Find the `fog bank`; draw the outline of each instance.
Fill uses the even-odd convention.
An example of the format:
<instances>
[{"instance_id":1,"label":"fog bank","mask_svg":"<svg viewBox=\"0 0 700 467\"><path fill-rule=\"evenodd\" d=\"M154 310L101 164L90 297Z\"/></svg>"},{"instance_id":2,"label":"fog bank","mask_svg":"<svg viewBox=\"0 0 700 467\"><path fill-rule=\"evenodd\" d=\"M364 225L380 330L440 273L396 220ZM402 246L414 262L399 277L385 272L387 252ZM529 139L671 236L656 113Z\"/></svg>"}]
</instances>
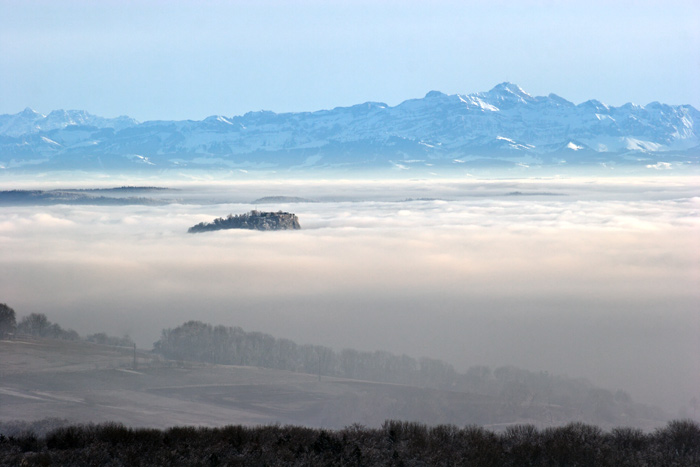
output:
<instances>
[{"instance_id":1,"label":"fog bank","mask_svg":"<svg viewBox=\"0 0 700 467\"><path fill-rule=\"evenodd\" d=\"M162 329L193 319L260 331L306 343L436 357L463 369L473 365L508 365L585 377L604 387L625 389L640 402L659 404L672 411L700 394L700 287L700 200L695 179L613 180L602 181L505 181L460 183L416 182L270 183L180 187L179 204L129 207L71 206L3 207L0 215L0 298L22 315L41 311L51 320L83 334L105 331L111 334L129 333L140 346L150 348ZM302 225L302 231L266 232L229 230L192 235L185 232L189 226L231 213L243 213L257 206L249 203L261 196L282 194L316 199L315 203L260 205L258 209L295 211Z\"/></svg>"}]
</instances>

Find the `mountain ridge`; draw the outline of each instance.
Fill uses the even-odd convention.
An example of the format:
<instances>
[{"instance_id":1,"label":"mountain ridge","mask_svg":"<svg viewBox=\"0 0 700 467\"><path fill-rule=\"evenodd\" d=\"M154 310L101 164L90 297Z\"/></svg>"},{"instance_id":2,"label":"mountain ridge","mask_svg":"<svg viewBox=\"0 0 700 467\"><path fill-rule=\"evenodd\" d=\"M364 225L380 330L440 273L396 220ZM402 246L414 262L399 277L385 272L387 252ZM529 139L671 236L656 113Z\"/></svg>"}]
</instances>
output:
<instances>
[{"instance_id":1,"label":"mountain ridge","mask_svg":"<svg viewBox=\"0 0 700 467\"><path fill-rule=\"evenodd\" d=\"M156 120L139 122L129 117L103 118L81 110L55 110L45 116L28 108L14 115L0 115L0 168L75 169L165 169L174 168L305 169L323 167L383 167L406 168L411 161L421 161L423 166L453 166L460 163L490 165L580 165L611 164L652 165L660 162L697 165L700 160L700 135L697 129L700 112L690 105L675 106L654 102L641 106L629 103L616 108L592 99L577 105L555 94L532 96L514 83L503 82L486 92L447 95L439 91L430 91L422 98L408 99L393 107L380 102L369 102L326 110L279 113L262 110L231 117L214 115L201 120Z\"/></svg>"}]
</instances>

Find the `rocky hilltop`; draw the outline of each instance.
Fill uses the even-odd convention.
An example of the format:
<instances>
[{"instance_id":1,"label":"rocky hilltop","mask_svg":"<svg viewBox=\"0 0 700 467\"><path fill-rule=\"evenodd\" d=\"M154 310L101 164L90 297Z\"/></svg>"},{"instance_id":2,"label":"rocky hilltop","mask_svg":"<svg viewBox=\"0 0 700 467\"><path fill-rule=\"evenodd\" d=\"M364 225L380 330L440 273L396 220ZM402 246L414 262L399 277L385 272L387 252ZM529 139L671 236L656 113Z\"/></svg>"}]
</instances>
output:
<instances>
[{"instance_id":1,"label":"rocky hilltop","mask_svg":"<svg viewBox=\"0 0 700 467\"><path fill-rule=\"evenodd\" d=\"M202 222L190 228L187 233L196 233L226 229L240 229L261 230L265 231L272 230L297 230L301 228L296 214L279 211L277 212L263 212L254 210L247 213L236 215L229 214L226 218L217 218L211 223Z\"/></svg>"}]
</instances>

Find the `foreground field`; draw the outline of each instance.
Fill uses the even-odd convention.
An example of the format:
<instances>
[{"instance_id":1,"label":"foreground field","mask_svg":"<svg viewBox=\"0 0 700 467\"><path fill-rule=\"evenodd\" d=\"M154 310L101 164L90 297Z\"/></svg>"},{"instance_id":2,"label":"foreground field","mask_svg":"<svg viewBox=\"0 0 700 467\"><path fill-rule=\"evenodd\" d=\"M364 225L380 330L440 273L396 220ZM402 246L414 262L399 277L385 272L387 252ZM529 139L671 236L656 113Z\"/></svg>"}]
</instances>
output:
<instances>
[{"instance_id":1,"label":"foreground field","mask_svg":"<svg viewBox=\"0 0 700 467\"><path fill-rule=\"evenodd\" d=\"M541 427L560 425L577 420L570 408L529 401L526 410L504 402L502 397L401 385L337 378L253 367L217 365L165 360L150 353L127 348L47 339L0 341L0 422L8 423L17 420L28 422L51 418L73 423L117 422L136 427L166 428L173 426L197 426L216 427L233 424L254 425L277 423L324 428L341 428L355 423L377 428L387 419L416 420L430 425L453 424L459 426L475 424L498 429L517 423L529 423ZM631 416L623 420L616 420L605 426L625 425L649 429L665 424L664 418L644 418Z\"/></svg>"}]
</instances>

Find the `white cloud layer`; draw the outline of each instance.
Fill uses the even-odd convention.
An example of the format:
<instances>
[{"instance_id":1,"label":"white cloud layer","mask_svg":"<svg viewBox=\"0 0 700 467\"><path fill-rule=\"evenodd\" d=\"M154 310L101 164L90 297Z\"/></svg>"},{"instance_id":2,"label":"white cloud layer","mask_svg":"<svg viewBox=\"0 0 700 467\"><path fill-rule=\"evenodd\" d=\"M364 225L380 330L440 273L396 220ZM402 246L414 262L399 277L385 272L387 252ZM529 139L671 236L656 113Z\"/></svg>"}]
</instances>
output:
<instances>
[{"instance_id":1,"label":"white cloud layer","mask_svg":"<svg viewBox=\"0 0 700 467\"><path fill-rule=\"evenodd\" d=\"M146 348L159 337L160 330L193 319L257 330L302 342L439 357L462 369L475 364L522 366L526 368L586 377L606 387L625 389L641 400L676 408L697 394L700 383L700 320L697 310L700 299L700 203L697 180L669 179L638 180L570 180L487 182L332 182L219 185L202 189L183 187L181 204L141 207L57 206L41 207L3 207L0 214L0 298L22 315L42 311L53 321L84 334L101 331L117 334L129 333ZM280 194L308 197L322 202L256 206L265 210L289 210L298 214L303 230L279 232L223 231L193 235L185 233L191 225L230 213L248 212L257 197Z\"/></svg>"}]
</instances>

